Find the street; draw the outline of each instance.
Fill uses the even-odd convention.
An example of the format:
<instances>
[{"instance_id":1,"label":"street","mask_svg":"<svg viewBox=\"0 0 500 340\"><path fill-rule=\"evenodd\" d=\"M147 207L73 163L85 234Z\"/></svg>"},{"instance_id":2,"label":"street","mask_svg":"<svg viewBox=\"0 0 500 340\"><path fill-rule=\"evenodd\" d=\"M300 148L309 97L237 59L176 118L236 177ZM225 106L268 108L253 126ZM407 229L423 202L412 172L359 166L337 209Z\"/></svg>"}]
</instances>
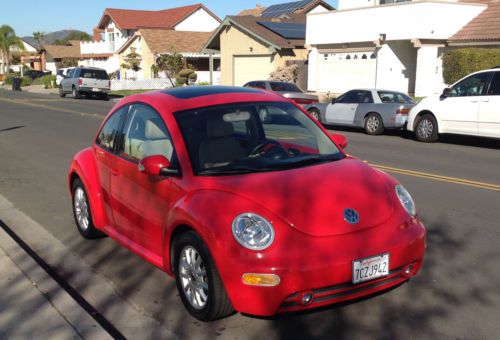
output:
<instances>
[{"instance_id":1,"label":"street","mask_svg":"<svg viewBox=\"0 0 500 340\"><path fill-rule=\"evenodd\" d=\"M115 103L111 101L62 99L56 96L13 92L0 89L0 193L31 221L29 225L21 217L0 214L0 218L65 280L127 338L151 338L159 335L191 339L319 339L323 338L350 339L383 338L496 339L500 330L500 273L497 269L500 262L500 141L458 136L444 136L439 143L419 143L409 136L396 131L380 136L368 136L360 130L335 129L349 137L348 153L382 169L397 178L411 193L428 232L427 249L424 267L418 276L396 289L370 299L301 314L284 315L266 319L237 314L212 323L202 323L191 317L181 303L173 279L108 238L90 241L82 239L75 228L67 186L67 170L74 153L91 144L101 121Z\"/></svg>"}]
</instances>

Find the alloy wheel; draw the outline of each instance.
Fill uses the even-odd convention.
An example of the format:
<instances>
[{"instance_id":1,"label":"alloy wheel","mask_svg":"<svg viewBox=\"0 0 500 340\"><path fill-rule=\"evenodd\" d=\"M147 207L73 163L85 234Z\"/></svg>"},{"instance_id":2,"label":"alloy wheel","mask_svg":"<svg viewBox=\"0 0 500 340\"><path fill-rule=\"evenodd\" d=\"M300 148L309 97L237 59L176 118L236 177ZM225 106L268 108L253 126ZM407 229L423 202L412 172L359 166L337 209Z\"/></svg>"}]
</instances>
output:
<instances>
[{"instance_id":1,"label":"alloy wheel","mask_svg":"<svg viewBox=\"0 0 500 340\"><path fill-rule=\"evenodd\" d=\"M427 139L432 135L434 128L433 122L428 119L425 118L421 120L418 125L418 133L420 137L424 139Z\"/></svg>"},{"instance_id":2,"label":"alloy wheel","mask_svg":"<svg viewBox=\"0 0 500 340\"><path fill-rule=\"evenodd\" d=\"M377 116L373 115L374 116L370 116L367 121L367 127L369 131L373 133L373 132L377 131L380 125L380 122Z\"/></svg>"},{"instance_id":3,"label":"alloy wheel","mask_svg":"<svg viewBox=\"0 0 500 340\"><path fill-rule=\"evenodd\" d=\"M86 197L85 191L81 187L77 187L74 194L74 206L76 218L79 225L82 230L88 230L90 223L89 214L89 210Z\"/></svg>"},{"instance_id":4,"label":"alloy wheel","mask_svg":"<svg viewBox=\"0 0 500 340\"><path fill-rule=\"evenodd\" d=\"M206 269L201 256L195 248L191 246L185 246L181 252L179 260L179 277L183 292L187 300L193 308L199 310L204 308L207 303L208 297L208 279Z\"/></svg>"}]
</instances>

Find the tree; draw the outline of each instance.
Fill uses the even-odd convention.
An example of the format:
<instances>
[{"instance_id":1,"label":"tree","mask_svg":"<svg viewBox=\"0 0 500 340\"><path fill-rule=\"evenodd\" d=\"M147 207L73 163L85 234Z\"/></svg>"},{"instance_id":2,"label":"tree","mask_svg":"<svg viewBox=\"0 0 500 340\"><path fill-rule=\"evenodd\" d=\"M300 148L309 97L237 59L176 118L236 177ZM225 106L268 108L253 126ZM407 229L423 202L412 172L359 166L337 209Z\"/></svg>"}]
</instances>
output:
<instances>
[{"instance_id":1,"label":"tree","mask_svg":"<svg viewBox=\"0 0 500 340\"><path fill-rule=\"evenodd\" d=\"M126 61L120 65L123 68L132 70L137 73L141 69L140 65L141 61L141 57L140 55L136 53L135 48L131 48L131 50L129 54L125 56L124 60Z\"/></svg>"},{"instance_id":2,"label":"tree","mask_svg":"<svg viewBox=\"0 0 500 340\"><path fill-rule=\"evenodd\" d=\"M170 54L162 55L156 59L156 64L158 69L162 71L166 71L170 77L176 77L180 71L184 68L184 59L182 55L174 51Z\"/></svg>"},{"instance_id":3,"label":"tree","mask_svg":"<svg viewBox=\"0 0 500 340\"><path fill-rule=\"evenodd\" d=\"M10 63L12 56L11 50L14 49L21 51L25 49L22 40L18 37L17 37L13 28L7 25L2 25L0 28L0 56L2 60L4 60L5 65L3 70L0 69L4 73L8 72L10 65Z\"/></svg>"},{"instance_id":4,"label":"tree","mask_svg":"<svg viewBox=\"0 0 500 340\"><path fill-rule=\"evenodd\" d=\"M57 39L52 43L55 45L66 45L72 40L85 41L89 41L91 40L91 36L85 32L77 31L73 31L67 35L64 39Z\"/></svg>"},{"instance_id":5,"label":"tree","mask_svg":"<svg viewBox=\"0 0 500 340\"><path fill-rule=\"evenodd\" d=\"M34 40L36 41L38 46L38 50L41 50L42 48L42 43L45 37L44 33L39 31L35 32L34 31L33 36Z\"/></svg>"}]
</instances>

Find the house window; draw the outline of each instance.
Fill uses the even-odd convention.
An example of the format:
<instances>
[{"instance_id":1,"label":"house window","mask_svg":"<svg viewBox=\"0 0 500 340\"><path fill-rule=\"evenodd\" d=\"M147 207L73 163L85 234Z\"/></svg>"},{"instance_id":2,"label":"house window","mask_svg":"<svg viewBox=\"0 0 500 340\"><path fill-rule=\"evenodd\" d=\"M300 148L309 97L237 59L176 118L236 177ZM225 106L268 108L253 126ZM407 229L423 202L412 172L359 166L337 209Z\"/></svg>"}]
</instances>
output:
<instances>
[{"instance_id":1,"label":"house window","mask_svg":"<svg viewBox=\"0 0 500 340\"><path fill-rule=\"evenodd\" d=\"M376 54L374 53L372 53L370 57L370 59L376 59Z\"/></svg>"},{"instance_id":2,"label":"house window","mask_svg":"<svg viewBox=\"0 0 500 340\"><path fill-rule=\"evenodd\" d=\"M365 54L363 54L362 57L362 59L367 59L367 55Z\"/></svg>"},{"instance_id":3,"label":"house window","mask_svg":"<svg viewBox=\"0 0 500 340\"><path fill-rule=\"evenodd\" d=\"M345 59L347 60L351 60L351 56L348 54Z\"/></svg>"},{"instance_id":4,"label":"house window","mask_svg":"<svg viewBox=\"0 0 500 340\"><path fill-rule=\"evenodd\" d=\"M358 59L358 55L355 54L354 57L354 59Z\"/></svg>"}]
</instances>

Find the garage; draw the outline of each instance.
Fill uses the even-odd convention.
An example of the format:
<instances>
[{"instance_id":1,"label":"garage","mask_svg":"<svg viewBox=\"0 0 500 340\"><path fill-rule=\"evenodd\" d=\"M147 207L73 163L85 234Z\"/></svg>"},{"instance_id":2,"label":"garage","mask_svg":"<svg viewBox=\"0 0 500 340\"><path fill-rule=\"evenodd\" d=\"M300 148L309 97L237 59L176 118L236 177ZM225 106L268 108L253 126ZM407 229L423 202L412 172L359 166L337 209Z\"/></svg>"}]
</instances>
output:
<instances>
[{"instance_id":1,"label":"garage","mask_svg":"<svg viewBox=\"0 0 500 340\"><path fill-rule=\"evenodd\" d=\"M239 86L243 85L249 81L256 80L266 80L269 78L269 74L273 71L274 67L270 54L265 56L234 56L234 85Z\"/></svg>"},{"instance_id":2,"label":"garage","mask_svg":"<svg viewBox=\"0 0 500 340\"><path fill-rule=\"evenodd\" d=\"M371 88L375 86L376 76L376 54L372 51L365 51L346 53L324 52L320 51L318 61L318 75L322 75L317 80L317 91L324 92L343 93L354 88Z\"/></svg>"}]
</instances>

